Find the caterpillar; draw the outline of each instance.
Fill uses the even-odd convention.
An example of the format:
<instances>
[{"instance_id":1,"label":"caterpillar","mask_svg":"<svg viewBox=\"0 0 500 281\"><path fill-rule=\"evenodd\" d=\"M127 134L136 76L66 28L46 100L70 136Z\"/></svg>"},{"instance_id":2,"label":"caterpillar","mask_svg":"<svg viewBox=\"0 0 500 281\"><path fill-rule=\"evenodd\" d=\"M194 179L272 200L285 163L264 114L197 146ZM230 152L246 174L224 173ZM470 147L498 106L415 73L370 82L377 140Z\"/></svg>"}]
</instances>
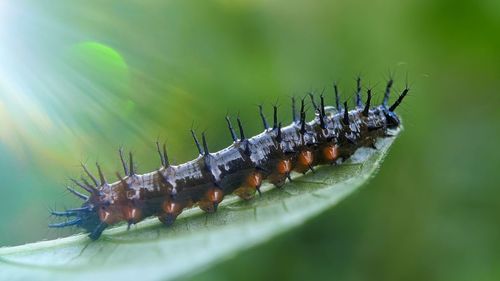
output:
<instances>
[{"instance_id":1,"label":"caterpillar","mask_svg":"<svg viewBox=\"0 0 500 281\"><path fill-rule=\"evenodd\" d=\"M285 127L278 120L278 107L273 105L273 123L269 124L263 112L263 108L259 105L259 113L264 129L262 133L252 137L246 137L240 118L236 119L239 132L238 136L229 117L224 117L233 142L230 146L217 152L210 152L208 146L205 133L201 133L201 143L193 129L190 130L200 156L193 160L179 165L172 165L169 161L165 144L161 147L157 141L156 146L161 162L160 169L144 174L137 174L132 153L126 161L123 150L119 149L119 155L124 172L123 176L116 172L118 180L112 183L108 182L99 164L96 162L98 177L94 176L83 163L82 168L86 175L79 180L71 179L74 184L84 190L85 194L70 186L66 187L68 191L84 201L81 207L59 211L51 211L52 215L67 219L61 222L49 224L51 228L75 226L83 228L92 240L98 239L107 227L125 221L129 226L137 223L147 217L156 216L166 226L172 225L178 216L184 209L196 206L209 213L216 212L219 204L227 194L235 194L245 200L253 198L256 193L261 194L260 187L265 180L281 188L287 180L291 180L290 173L294 171L300 173L314 172L316 166L340 164L347 159L360 147L375 147L376 138L391 136L389 130L399 127L401 123L395 111L410 90L407 85L392 105L388 104L393 82L392 78L387 81L382 103L377 106L372 106L372 89L368 89L366 101L362 101L361 79L357 77L355 107L349 111L347 100L341 104L337 84L333 85L335 100L335 106L325 106L325 96L321 94L319 102L315 101L314 95L310 94L310 106L314 109L315 117L310 121L306 120L306 97L301 98L299 111L296 107L296 100L292 96L292 123Z\"/></svg>"}]
</instances>

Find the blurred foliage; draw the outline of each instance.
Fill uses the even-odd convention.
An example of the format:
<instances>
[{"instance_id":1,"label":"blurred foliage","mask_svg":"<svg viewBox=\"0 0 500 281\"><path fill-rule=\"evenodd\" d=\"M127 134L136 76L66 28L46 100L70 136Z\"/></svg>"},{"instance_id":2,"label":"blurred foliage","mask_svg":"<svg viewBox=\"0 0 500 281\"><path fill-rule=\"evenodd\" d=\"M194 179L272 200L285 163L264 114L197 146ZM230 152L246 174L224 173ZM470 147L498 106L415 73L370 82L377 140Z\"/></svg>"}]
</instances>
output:
<instances>
[{"instance_id":1,"label":"blurred foliage","mask_svg":"<svg viewBox=\"0 0 500 281\"><path fill-rule=\"evenodd\" d=\"M500 155L494 147L498 142L500 114L498 88L500 73L500 3L494 0L474 1L388 1L252 1L248 0L180 1L0 1L0 174L2 181L0 245L12 245L67 235L72 232L47 231L48 208L72 206L77 202L63 190L67 177L80 175L79 161L102 162L110 176L119 168L115 149L122 145L136 153L142 172L158 167L153 141L166 139L173 159L179 163L193 158L196 153L188 132L191 125L207 131L211 150L219 149L230 143L222 116L240 114L249 132L257 133L260 129L255 104L270 105L278 100L283 119L289 120L289 95L301 96L308 90L331 92L331 81L339 81L344 98L352 97L355 75L362 73L366 86L373 86L378 100L389 71L395 73L397 90L403 88L407 72L412 94L399 110L404 119L406 130L394 145L379 174L367 188L298 230L235 257L193 278L199 280L268 279L407 280L491 280L500 278L500 241L498 172Z\"/></svg>"}]
</instances>

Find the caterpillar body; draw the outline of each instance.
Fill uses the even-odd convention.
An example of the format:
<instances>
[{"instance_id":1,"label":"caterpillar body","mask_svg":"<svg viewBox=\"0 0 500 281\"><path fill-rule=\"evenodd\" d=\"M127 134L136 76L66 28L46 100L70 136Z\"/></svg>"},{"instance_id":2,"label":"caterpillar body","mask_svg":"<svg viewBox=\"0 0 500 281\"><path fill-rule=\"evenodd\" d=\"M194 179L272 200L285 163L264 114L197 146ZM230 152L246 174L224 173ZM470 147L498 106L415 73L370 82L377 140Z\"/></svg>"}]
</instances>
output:
<instances>
[{"instance_id":1,"label":"caterpillar body","mask_svg":"<svg viewBox=\"0 0 500 281\"><path fill-rule=\"evenodd\" d=\"M319 104L314 100L314 96L310 94L311 104L315 111L315 117L310 122L306 120L305 98L301 98L299 111L296 108L295 101L292 97L292 123L284 127L278 120L278 108L274 106L273 122L270 127L260 107L260 115L264 128L264 132L252 137L246 137L240 118L237 118L238 136L234 130L230 119L226 115L226 121L233 143L228 147L217 152L210 153L204 132L200 142L195 132L191 131L199 156L195 159L179 165L173 165L169 162L165 145L157 147L162 166L157 170L143 174L138 174L135 168L132 153L127 163L121 149L119 154L124 170L124 176L117 173L118 181L109 184L101 168L97 163L98 177L94 176L83 163L83 169L88 177L80 180L72 179L73 183L89 193L85 195L71 187L66 187L70 192L85 201L80 207L63 211L51 211L52 215L70 219L48 225L55 228L77 226L85 229L93 240L98 239L106 228L123 221L131 225L151 216L157 216L160 221L168 226L173 224L178 215L186 208L197 206L208 213L215 212L226 194L235 194L246 200L251 199L256 193L260 193L260 186L265 179L278 187L284 186L292 171L301 173L314 172L316 165L340 164L354 153L359 147L373 147L378 137L389 137L388 130L400 127L400 120L395 111L410 90L407 86L392 105L388 105L389 97L393 83L391 78L387 83L382 104L372 107L372 90L368 89L365 104L361 98L361 80L357 78L356 106L349 111L347 102L340 104L338 88L334 84L335 106L325 106L324 95L320 96Z\"/></svg>"}]
</instances>

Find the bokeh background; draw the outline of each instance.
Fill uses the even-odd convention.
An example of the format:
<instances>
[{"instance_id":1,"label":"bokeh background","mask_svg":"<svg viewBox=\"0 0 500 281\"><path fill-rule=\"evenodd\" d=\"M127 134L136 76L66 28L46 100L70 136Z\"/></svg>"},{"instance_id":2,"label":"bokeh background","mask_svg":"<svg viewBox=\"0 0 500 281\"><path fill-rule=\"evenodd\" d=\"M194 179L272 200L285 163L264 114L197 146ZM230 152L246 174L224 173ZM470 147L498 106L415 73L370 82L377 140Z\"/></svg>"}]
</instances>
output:
<instances>
[{"instance_id":1,"label":"bokeh background","mask_svg":"<svg viewBox=\"0 0 500 281\"><path fill-rule=\"evenodd\" d=\"M77 201L64 190L69 177L81 175L79 162L101 162L110 176L120 169L116 151L121 146L135 153L143 172L159 166L154 146L155 139L166 140L173 160L180 163L197 156L188 131L192 126L207 131L210 146L214 151L231 143L222 118L227 114L241 115L248 132L257 133L260 129L256 105L263 102L270 114L270 105L278 101L282 118L289 120L289 96L303 96L308 90L332 94L331 83L338 80L344 98L352 98L355 75L362 74L366 86L374 87L377 101L390 72L396 77L396 89L403 90L407 73L412 92L399 111L404 118L406 130L394 145L379 173L368 185L336 207L296 229L260 246L237 255L189 278L197 280L321 279L344 280L498 280L500 276L500 187L499 183L500 85L500 0L468 1L435 0L317 1L296 0L128 1L72 1L52 0L14 1L0 0L0 246L16 245L70 234L76 232L47 230L48 209L74 206Z\"/></svg>"}]
</instances>

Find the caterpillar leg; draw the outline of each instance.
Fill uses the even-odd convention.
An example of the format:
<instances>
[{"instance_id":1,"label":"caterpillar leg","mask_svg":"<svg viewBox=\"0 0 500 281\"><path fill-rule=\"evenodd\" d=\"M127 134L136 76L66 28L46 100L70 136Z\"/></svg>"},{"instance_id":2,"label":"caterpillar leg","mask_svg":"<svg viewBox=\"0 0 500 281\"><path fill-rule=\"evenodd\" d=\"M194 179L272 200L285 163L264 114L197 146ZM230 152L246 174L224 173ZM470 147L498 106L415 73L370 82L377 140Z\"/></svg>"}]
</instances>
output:
<instances>
[{"instance_id":1,"label":"caterpillar leg","mask_svg":"<svg viewBox=\"0 0 500 281\"><path fill-rule=\"evenodd\" d=\"M337 145L331 144L330 144L323 146L321 149L321 157L322 161L326 164L334 164L339 157L339 149Z\"/></svg>"},{"instance_id":2,"label":"caterpillar leg","mask_svg":"<svg viewBox=\"0 0 500 281\"><path fill-rule=\"evenodd\" d=\"M88 236L93 240L97 240L101 235L104 230L108 227L108 224L104 222L101 222L95 229L90 232Z\"/></svg>"},{"instance_id":3,"label":"caterpillar leg","mask_svg":"<svg viewBox=\"0 0 500 281\"><path fill-rule=\"evenodd\" d=\"M279 161L278 161L275 168L275 171L271 173L268 178L270 182L276 186L276 187L280 187L285 184L286 180L287 179L291 180L290 175L291 170L292 172L292 163L290 159L283 159Z\"/></svg>"},{"instance_id":4,"label":"caterpillar leg","mask_svg":"<svg viewBox=\"0 0 500 281\"><path fill-rule=\"evenodd\" d=\"M295 168L294 166L294 171L305 174L306 172L310 170L314 173L314 169L313 167L315 159L314 155L312 150L308 148L304 148L299 153L297 157L297 162Z\"/></svg>"},{"instance_id":5,"label":"caterpillar leg","mask_svg":"<svg viewBox=\"0 0 500 281\"><path fill-rule=\"evenodd\" d=\"M260 187L262 183L263 179L263 177L262 173L256 170L251 172L250 173L246 178L242 186L235 190L234 193L241 198L245 200L248 200L252 199L255 195L256 191L260 194Z\"/></svg>"},{"instance_id":6,"label":"caterpillar leg","mask_svg":"<svg viewBox=\"0 0 500 281\"><path fill-rule=\"evenodd\" d=\"M198 204L199 207L204 211L208 213L212 213L217 211L217 208L219 204L223 199L224 195L224 193L221 188L215 187L214 188L210 188L206 193L204 199L201 200Z\"/></svg>"},{"instance_id":7,"label":"caterpillar leg","mask_svg":"<svg viewBox=\"0 0 500 281\"><path fill-rule=\"evenodd\" d=\"M167 200L169 201L164 201L162 205L162 211L163 211L158 217L158 218L163 224L167 226L171 226L175 221L177 217L182 211L184 207L184 205L178 202L171 201Z\"/></svg>"}]
</instances>

